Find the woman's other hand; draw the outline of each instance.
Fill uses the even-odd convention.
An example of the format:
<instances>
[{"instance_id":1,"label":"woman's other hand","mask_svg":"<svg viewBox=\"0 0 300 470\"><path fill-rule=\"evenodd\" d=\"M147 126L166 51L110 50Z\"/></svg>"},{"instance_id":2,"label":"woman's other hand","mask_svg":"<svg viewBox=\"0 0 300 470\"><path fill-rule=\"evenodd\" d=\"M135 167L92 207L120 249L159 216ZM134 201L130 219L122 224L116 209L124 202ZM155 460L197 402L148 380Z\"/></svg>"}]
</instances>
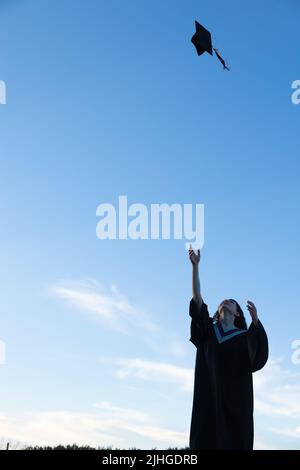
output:
<instances>
[{"instance_id":1,"label":"woman's other hand","mask_svg":"<svg viewBox=\"0 0 300 470\"><path fill-rule=\"evenodd\" d=\"M258 323L258 319L257 310L254 303L248 300L247 303L247 308L249 312L253 322L256 327Z\"/></svg>"}]
</instances>

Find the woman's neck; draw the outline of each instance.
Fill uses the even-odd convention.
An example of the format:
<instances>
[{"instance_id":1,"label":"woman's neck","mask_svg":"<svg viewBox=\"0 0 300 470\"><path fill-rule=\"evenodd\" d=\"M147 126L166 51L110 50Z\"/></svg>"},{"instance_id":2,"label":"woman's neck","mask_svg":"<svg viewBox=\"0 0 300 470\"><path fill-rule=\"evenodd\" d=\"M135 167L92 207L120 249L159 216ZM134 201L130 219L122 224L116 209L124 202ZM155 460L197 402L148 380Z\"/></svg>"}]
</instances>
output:
<instances>
[{"instance_id":1,"label":"woman's neck","mask_svg":"<svg viewBox=\"0 0 300 470\"><path fill-rule=\"evenodd\" d=\"M234 321L234 317L233 315L229 313L224 309L221 316L220 315L220 320L224 329L230 329L235 328Z\"/></svg>"}]
</instances>

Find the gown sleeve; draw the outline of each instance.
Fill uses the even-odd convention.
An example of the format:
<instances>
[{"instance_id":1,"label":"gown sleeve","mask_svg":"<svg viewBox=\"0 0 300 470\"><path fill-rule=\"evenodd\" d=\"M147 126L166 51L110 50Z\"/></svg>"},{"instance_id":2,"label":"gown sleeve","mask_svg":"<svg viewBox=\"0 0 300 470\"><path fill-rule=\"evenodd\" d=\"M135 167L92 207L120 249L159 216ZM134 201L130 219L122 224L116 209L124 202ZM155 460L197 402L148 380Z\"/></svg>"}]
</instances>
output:
<instances>
[{"instance_id":1,"label":"gown sleeve","mask_svg":"<svg viewBox=\"0 0 300 470\"><path fill-rule=\"evenodd\" d=\"M189 314L191 318L190 337L190 341L197 347L205 340L207 339L210 333L210 323L212 319L210 318L207 307L207 304L203 301L201 307L197 304L193 298L191 298L189 306Z\"/></svg>"},{"instance_id":2,"label":"gown sleeve","mask_svg":"<svg viewBox=\"0 0 300 470\"><path fill-rule=\"evenodd\" d=\"M263 368L267 361L269 352L268 341L267 335L261 322L258 319L258 324L255 326L253 322L251 324L247 332L248 354L250 362L250 366L252 373Z\"/></svg>"}]
</instances>

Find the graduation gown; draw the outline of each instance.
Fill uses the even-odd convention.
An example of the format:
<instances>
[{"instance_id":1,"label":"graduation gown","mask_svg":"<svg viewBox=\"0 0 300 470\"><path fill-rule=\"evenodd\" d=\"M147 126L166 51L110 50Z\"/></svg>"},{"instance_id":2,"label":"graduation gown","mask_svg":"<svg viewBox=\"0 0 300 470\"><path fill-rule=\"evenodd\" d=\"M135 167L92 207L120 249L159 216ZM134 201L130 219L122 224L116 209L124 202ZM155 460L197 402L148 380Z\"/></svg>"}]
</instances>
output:
<instances>
[{"instance_id":1,"label":"graduation gown","mask_svg":"<svg viewBox=\"0 0 300 470\"><path fill-rule=\"evenodd\" d=\"M203 302L201 308L197 304L192 297L189 307L189 314L191 318L191 334L190 341L197 347L195 366L193 401L190 430L189 447L194 450L207 449L253 449L254 430L253 417L253 390L252 373L262 368L268 360L268 341L266 333L260 320L256 327L253 322L247 330L236 329L225 332L220 322L214 323L208 312L207 304Z\"/></svg>"}]
</instances>

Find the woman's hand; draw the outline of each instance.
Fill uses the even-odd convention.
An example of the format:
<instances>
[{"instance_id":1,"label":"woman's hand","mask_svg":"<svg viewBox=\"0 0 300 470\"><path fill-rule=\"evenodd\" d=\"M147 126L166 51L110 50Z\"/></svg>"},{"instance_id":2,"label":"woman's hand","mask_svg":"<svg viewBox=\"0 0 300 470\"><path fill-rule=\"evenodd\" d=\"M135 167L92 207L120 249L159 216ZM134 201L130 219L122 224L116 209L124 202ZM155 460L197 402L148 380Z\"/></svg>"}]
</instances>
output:
<instances>
[{"instance_id":1,"label":"woman's hand","mask_svg":"<svg viewBox=\"0 0 300 470\"><path fill-rule=\"evenodd\" d=\"M193 266L197 266L199 264L200 258L200 251L198 248L198 254L196 255L190 244L189 254L189 258Z\"/></svg>"},{"instance_id":2,"label":"woman's hand","mask_svg":"<svg viewBox=\"0 0 300 470\"><path fill-rule=\"evenodd\" d=\"M247 308L249 312L253 322L256 327L258 323L258 319L257 310L253 302L252 302L248 300L247 303Z\"/></svg>"},{"instance_id":3,"label":"woman's hand","mask_svg":"<svg viewBox=\"0 0 300 470\"><path fill-rule=\"evenodd\" d=\"M200 259L200 250L198 250L198 254L196 256L196 254L192 248L191 244L190 246L189 253L189 257L191 262L193 266L192 271L192 286L193 298L201 309L203 301L201 295L200 286L199 271L198 266Z\"/></svg>"}]
</instances>

